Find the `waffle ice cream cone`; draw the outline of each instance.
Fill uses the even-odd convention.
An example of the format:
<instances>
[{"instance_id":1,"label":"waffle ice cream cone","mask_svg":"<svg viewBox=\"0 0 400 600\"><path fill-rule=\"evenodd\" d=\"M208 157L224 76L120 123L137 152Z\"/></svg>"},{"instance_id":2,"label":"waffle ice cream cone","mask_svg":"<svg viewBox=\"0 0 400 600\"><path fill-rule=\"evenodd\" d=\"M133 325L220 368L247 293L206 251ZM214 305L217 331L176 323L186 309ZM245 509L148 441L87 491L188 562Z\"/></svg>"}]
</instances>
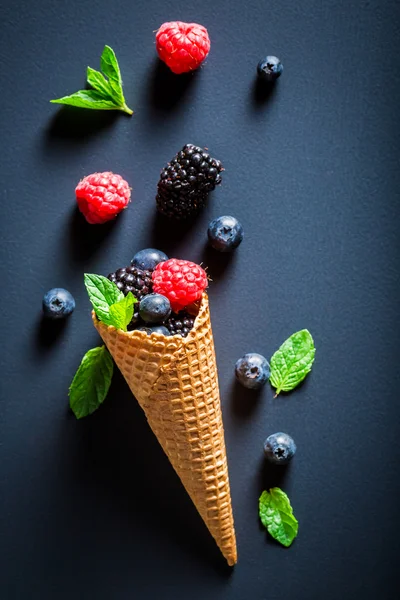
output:
<instances>
[{"instance_id":1,"label":"waffle ice cream cone","mask_svg":"<svg viewBox=\"0 0 400 600\"><path fill-rule=\"evenodd\" d=\"M178 336L167 337L157 334L148 335L142 331L126 332L100 322L93 312L92 316L94 324L137 400L144 411L149 424L229 565L234 565L237 560L237 555L220 399L215 355L207 295L203 294L194 327L186 338Z\"/></svg>"}]
</instances>

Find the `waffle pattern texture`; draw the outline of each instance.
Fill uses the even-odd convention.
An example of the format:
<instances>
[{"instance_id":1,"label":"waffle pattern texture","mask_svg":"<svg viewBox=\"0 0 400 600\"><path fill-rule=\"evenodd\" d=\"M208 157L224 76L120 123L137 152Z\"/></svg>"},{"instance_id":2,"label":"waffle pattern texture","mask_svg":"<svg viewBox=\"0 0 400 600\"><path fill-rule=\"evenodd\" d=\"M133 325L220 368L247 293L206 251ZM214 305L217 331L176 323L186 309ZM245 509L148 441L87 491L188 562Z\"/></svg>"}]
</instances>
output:
<instances>
[{"instance_id":1,"label":"waffle pattern texture","mask_svg":"<svg viewBox=\"0 0 400 600\"><path fill-rule=\"evenodd\" d=\"M186 338L178 336L166 337L156 334L150 336L140 331L124 332L102 323L92 313L94 324L146 415L149 424L229 565L234 565L237 561L236 541L234 528L223 426L220 401L217 370L207 295L204 293L194 327Z\"/></svg>"}]
</instances>

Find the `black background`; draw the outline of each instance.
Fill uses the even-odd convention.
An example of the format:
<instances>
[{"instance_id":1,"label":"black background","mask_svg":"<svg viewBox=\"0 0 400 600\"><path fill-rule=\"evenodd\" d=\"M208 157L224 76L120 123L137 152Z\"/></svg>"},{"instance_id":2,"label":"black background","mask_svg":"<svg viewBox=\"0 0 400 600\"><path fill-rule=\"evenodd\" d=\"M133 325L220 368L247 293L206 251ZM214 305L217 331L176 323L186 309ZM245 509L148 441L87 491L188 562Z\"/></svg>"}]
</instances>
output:
<instances>
[{"instance_id":1,"label":"black background","mask_svg":"<svg viewBox=\"0 0 400 600\"><path fill-rule=\"evenodd\" d=\"M103 600L150 599L319 600L397 598L399 431L398 305L399 148L399 12L395 1L302 0L261 1L136 2L125 0L7 1L1 11L1 298L1 598L6 600L89 599ZM91 324L82 272L105 273L127 264L137 249L158 246L170 255L206 263L213 280L210 293L239 556L235 570L228 569L118 373L108 399L96 414L78 423L68 410L67 389L83 353L100 341ZM191 230L161 224L155 217L154 196L160 168L188 141L207 147L226 167L223 183ZM233 384L234 361L248 350L270 355L292 332L305 327L312 331L318 352L312 373L298 391L274 400L269 385L257 396ZM127 103L135 109L135 116L64 109L47 102L83 87L86 65L96 68L105 42L115 49L123 73ZM153 33L162 22L175 19L200 22L208 27L213 46L205 67L190 77L173 77L156 59ZM122 174L133 187L133 203L112 225L89 226L75 210L74 187L82 176L105 169ZM260 491L277 484L289 494L300 525L298 538L289 550L276 545L259 525L257 507ZM226 257L205 249L206 229L210 218L231 213L243 223L246 238L237 253ZM41 321L41 298L53 286L67 287L77 299L76 312L64 326L46 325ZM297 442L298 452L289 469L276 472L263 465L263 438L278 430L288 431ZM286 68L273 93L264 98L254 81L257 61L267 53L279 55Z\"/></svg>"}]
</instances>

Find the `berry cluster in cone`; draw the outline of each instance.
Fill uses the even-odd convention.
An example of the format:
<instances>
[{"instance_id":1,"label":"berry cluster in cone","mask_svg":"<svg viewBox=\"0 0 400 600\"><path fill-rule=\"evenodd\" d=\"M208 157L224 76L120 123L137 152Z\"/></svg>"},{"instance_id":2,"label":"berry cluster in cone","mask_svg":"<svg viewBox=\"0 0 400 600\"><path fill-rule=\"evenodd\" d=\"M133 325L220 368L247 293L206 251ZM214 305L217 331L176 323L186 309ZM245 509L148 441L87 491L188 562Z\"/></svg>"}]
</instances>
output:
<instances>
[{"instance_id":1,"label":"berry cluster in cone","mask_svg":"<svg viewBox=\"0 0 400 600\"><path fill-rule=\"evenodd\" d=\"M202 267L192 262L178 259L168 259L165 254L153 249L139 251L133 258L129 266L120 268L108 275L108 279L113 282L126 296L130 291L138 301L134 309L134 314L128 330L142 329L150 333L154 332L185 337L189 334L195 323L195 308L208 284L208 279L206 273Z\"/></svg>"}]
</instances>

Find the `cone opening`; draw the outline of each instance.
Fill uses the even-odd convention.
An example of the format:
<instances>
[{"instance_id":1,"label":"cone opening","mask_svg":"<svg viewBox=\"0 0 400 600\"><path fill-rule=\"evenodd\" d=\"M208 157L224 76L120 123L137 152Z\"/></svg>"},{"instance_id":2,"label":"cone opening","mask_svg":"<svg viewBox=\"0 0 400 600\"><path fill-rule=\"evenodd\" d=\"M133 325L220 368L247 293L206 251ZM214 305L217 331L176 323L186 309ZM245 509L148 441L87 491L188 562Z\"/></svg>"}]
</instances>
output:
<instances>
[{"instance_id":1,"label":"cone opening","mask_svg":"<svg viewBox=\"0 0 400 600\"><path fill-rule=\"evenodd\" d=\"M156 333L151 333L149 336L146 332L137 330L129 331L118 330L113 326L108 326L99 320L94 310L92 310L92 319L95 325L104 327L110 331L117 331L119 335L125 336L129 338L133 338L145 340L149 338L156 341L160 341L171 340L178 341L180 345L184 346L190 340L206 317L208 309L208 297L206 293L204 293L200 302L190 305L190 314L196 317L193 329L189 333L184 339L179 334L172 336L166 336Z\"/></svg>"}]
</instances>

